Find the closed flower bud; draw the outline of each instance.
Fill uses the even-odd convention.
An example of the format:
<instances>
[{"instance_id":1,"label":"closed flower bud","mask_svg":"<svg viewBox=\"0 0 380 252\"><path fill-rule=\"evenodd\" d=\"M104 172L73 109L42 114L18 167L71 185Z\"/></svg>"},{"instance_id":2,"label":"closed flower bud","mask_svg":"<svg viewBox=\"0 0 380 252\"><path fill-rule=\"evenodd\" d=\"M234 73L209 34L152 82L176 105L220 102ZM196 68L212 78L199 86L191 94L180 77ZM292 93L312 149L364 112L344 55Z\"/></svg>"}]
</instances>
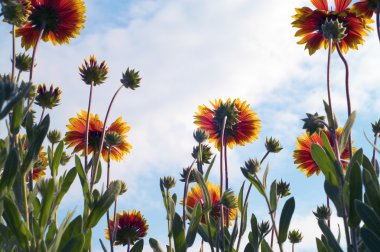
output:
<instances>
[{"instance_id":1,"label":"closed flower bud","mask_svg":"<svg viewBox=\"0 0 380 252\"><path fill-rule=\"evenodd\" d=\"M279 180L281 181L277 182L277 195L281 198L285 197L291 194L290 189L290 184L285 182L286 181Z\"/></svg>"},{"instance_id":2,"label":"closed flower bud","mask_svg":"<svg viewBox=\"0 0 380 252\"><path fill-rule=\"evenodd\" d=\"M244 167L240 168L246 171L251 174L257 174L261 169L260 162L256 159L248 159L250 160L246 161Z\"/></svg>"},{"instance_id":3,"label":"closed flower bud","mask_svg":"<svg viewBox=\"0 0 380 252\"><path fill-rule=\"evenodd\" d=\"M107 78L108 70L108 68L106 62L104 61L99 65L96 58L95 59L94 55L90 55L90 58L88 62L85 58L85 62L80 68L79 66L80 75L83 81L88 85L89 85L93 84L94 86L99 85L104 83Z\"/></svg>"},{"instance_id":4,"label":"closed flower bud","mask_svg":"<svg viewBox=\"0 0 380 252\"><path fill-rule=\"evenodd\" d=\"M31 12L30 10L31 4L30 0L10 0L3 3L2 2L2 7L1 11L4 17L4 21L12 25L19 27L26 23Z\"/></svg>"},{"instance_id":5,"label":"closed flower bud","mask_svg":"<svg viewBox=\"0 0 380 252\"><path fill-rule=\"evenodd\" d=\"M61 133L57 130L51 130L53 131L49 131L47 135L48 140L53 144L54 144L58 143L61 139Z\"/></svg>"},{"instance_id":6,"label":"closed flower bud","mask_svg":"<svg viewBox=\"0 0 380 252\"><path fill-rule=\"evenodd\" d=\"M122 136L116 132L111 131L106 133L105 140L106 145L110 147L120 145L122 142Z\"/></svg>"},{"instance_id":7,"label":"closed flower bud","mask_svg":"<svg viewBox=\"0 0 380 252\"><path fill-rule=\"evenodd\" d=\"M121 181L121 189L119 195L120 196L127 192L128 188L126 183L123 181Z\"/></svg>"},{"instance_id":8,"label":"closed flower bud","mask_svg":"<svg viewBox=\"0 0 380 252\"><path fill-rule=\"evenodd\" d=\"M125 73L122 73L122 79L120 80L123 85L127 88L134 90L139 87L140 87L140 83L141 79L139 76L139 71L135 71L134 69L131 69L131 71L128 67Z\"/></svg>"},{"instance_id":9,"label":"closed flower bud","mask_svg":"<svg viewBox=\"0 0 380 252\"><path fill-rule=\"evenodd\" d=\"M48 90L46 86L47 85L43 84L42 85L38 85L37 91L37 95L35 99L35 103L43 108L47 108L51 109L56 106L58 106L61 98L61 94L62 92L58 87L54 88L52 84Z\"/></svg>"},{"instance_id":10,"label":"closed flower bud","mask_svg":"<svg viewBox=\"0 0 380 252\"><path fill-rule=\"evenodd\" d=\"M377 136L380 134L380 118L378 121L370 125L372 125L372 130L376 137Z\"/></svg>"},{"instance_id":11,"label":"closed flower bud","mask_svg":"<svg viewBox=\"0 0 380 252\"><path fill-rule=\"evenodd\" d=\"M198 156L199 152L199 146L197 146L193 147L192 157L202 164L209 164L210 162L210 160L213 154L211 151L211 147L207 145L203 144L201 144L201 154L200 161Z\"/></svg>"},{"instance_id":12,"label":"closed flower bud","mask_svg":"<svg viewBox=\"0 0 380 252\"><path fill-rule=\"evenodd\" d=\"M183 168L183 170L181 174L180 173L181 178L180 181L182 182L186 182L186 179L191 169L191 174L189 176L189 183L195 182L196 181L195 176L193 170L189 167L187 168Z\"/></svg>"},{"instance_id":13,"label":"closed flower bud","mask_svg":"<svg viewBox=\"0 0 380 252\"><path fill-rule=\"evenodd\" d=\"M299 243L301 242L303 238L302 233L298 230L291 230L290 232L289 230L288 237L289 240L292 244Z\"/></svg>"},{"instance_id":14,"label":"closed flower bud","mask_svg":"<svg viewBox=\"0 0 380 252\"><path fill-rule=\"evenodd\" d=\"M277 139L271 137L269 138L270 139L266 138L265 146L268 152L275 153L276 153L280 152L283 148L280 143Z\"/></svg>"},{"instance_id":15,"label":"closed flower bud","mask_svg":"<svg viewBox=\"0 0 380 252\"><path fill-rule=\"evenodd\" d=\"M330 208L324 205L320 206L318 206L316 212L313 212L313 213L319 221L320 220L329 220L332 213L331 212Z\"/></svg>"},{"instance_id":16,"label":"closed flower bud","mask_svg":"<svg viewBox=\"0 0 380 252\"><path fill-rule=\"evenodd\" d=\"M168 190L174 187L175 187L176 181L174 177L169 176L165 176L163 179L163 186Z\"/></svg>"},{"instance_id":17,"label":"closed flower bud","mask_svg":"<svg viewBox=\"0 0 380 252\"><path fill-rule=\"evenodd\" d=\"M209 134L204 130L200 128L199 128L195 130L193 134L194 139L200 144L204 142L209 138Z\"/></svg>"},{"instance_id":18,"label":"closed flower bud","mask_svg":"<svg viewBox=\"0 0 380 252\"><path fill-rule=\"evenodd\" d=\"M326 118L323 116L319 116L318 113L312 114L307 113L307 118L302 119L302 121L304 121L303 129L304 129L311 135L316 132L319 132L320 129L324 129L325 125L321 122Z\"/></svg>"},{"instance_id":19,"label":"closed flower bud","mask_svg":"<svg viewBox=\"0 0 380 252\"><path fill-rule=\"evenodd\" d=\"M32 85L30 90L26 98L30 100L33 100L37 95L36 91L37 89L36 85ZM22 83L24 83L23 81Z\"/></svg>"},{"instance_id":20,"label":"closed flower bud","mask_svg":"<svg viewBox=\"0 0 380 252\"><path fill-rule=\"evenodd\" d=\"M258 226L259 231L262 237L264 237L269 233L270 229L271 231L269 221L264 222L263 220Z\"/></svg>"},{"instance_id":21,"label":"closed flower bud","mask_svg":"<svg viewBox=\"0 0 380 252\"><path fill-rule=\"evenodd\" d=\"M227 208L231 208L232 209L237 207L237 201L236 197L234 193L231 189L227 189L223 194L221 199L220 202L223 205Z\"/></svg>"},{"instance_id":22,"label":"closed flower bud","mask_svg":"<svg viewBox=\"0 0 380 252\"><path fill-rule=\"evenodd\" d=\"M1 91L4 95L4 100L6 101L10 99L17 94L17 87L16 85L9 75L0 75L0 89Z\"/></svg>"},{"instance_id":23,"label":"closed flower bud","mask_svg":"<svg viewBox=\"0 0 380 252\"><path fill-rule=\"evenodd\" d=\"M72 156L68 154L65 152L64 151L61 157L60 164L63 166L65 166L70 160Z\"/></svg>"},{"instance_id":24,"label":"closed flower bud","mask_svg":"<svg viewBox=\"0 0 380 252\"><path fill-rule=\"evenodd\" d=\"M32 59L33 58L24 53L21 53L17 55L15 61L15 67L21 72L29 72L30 70ZM36 64L35 65L36 67Z\"/></svg>"},{"instance_id":25,"label":"closed flower bud","mask_svg":"<svg viewBox=\"0 0 380 252\"><path fill-rule=\"evenodd\" d=\"M334 20L328 20L326 19L324 24L322 24L322 27L323 35L327 40L332 39L334 43L339 43L343 38L347 36L346 29L343 25L338 19Z\"/></svg>"}]
</instances>

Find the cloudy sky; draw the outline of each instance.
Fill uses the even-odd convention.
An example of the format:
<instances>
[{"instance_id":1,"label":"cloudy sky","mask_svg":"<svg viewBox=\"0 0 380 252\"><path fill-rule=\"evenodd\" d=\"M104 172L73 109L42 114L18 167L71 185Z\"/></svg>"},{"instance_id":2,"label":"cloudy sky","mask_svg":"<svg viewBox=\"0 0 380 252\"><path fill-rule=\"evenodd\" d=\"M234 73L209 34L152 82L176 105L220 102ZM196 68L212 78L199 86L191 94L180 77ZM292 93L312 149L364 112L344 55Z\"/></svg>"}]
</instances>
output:
<instances>
[{"instance_id":1,"label":"cloudy sky","mask_svg":"<svg viewBox=\"0 0 380 252\"><path fill-rule=\"evenodd\" d=\"M292 157L296 139L302 132L301 120L307 111L323 113L322 99L326 99L325 80L327 54L323 50L310 57L294 36L295 29L290 26L295 7L312 6L308 1L291 1L269 0L265 1L241 0L204 1L200 0L93 0L87 2L87 17L86 28L69 45L59 46L43 43L39 46L35 82L59 85L63 91L62 104L51 113L52 127L64 131L70 117L86 107L89 87L81 82L78 70L84 59L93 54L100 60L106 60L110 69L108 81L103 85L95 88L93 110L103 118L112 94L120 85L121 73L129 67L139 70L142 77L141 88L134 91L123 89L115 102L111 115L111 121L120 116L131 126L128 139L134 149L124 162L112 164L112 179L125 179L130 190L119 199L119 210L139 209L144 214L150 226L148 237L154 237L163 244L167 244L165 215L159 187L159 177L170 175L178 179L183 167L188 166L192 160L190 153L194 144L192 133L195 128L193 117L198 106L216 98L240 98L248 101L261 119L263 127L258 141L244 147L236 147L230 154L230 176L232 188L237 191L244 179L239 169L248 158L261 158L265 153L264 143L265 137L273 136L279 139L285 149L281 153L269 156L267 160L271 167L269 179L282 179L291 183L292 193L296 201L296 210L291 228L299 229L305 236L297 251L315 251L315 237L320 233L312 211L325 201L322 176L307 178L295 168ZM374 33L370 35L359 51L350 51L347 57L350 64L353 109L358 111L358 120L353 131L355 145L363 147L368 156L371 150L363 135L363 129L370 134L370 123L378 119L380 106L378 82L380 75L378 60L380 56L380 46ZM346 116L344 89L344 67L335 53L332 59L332 79L333 101L340 123L344 123ZM0 27L2 40L0 47L0 72L9 72L10 38L6 39L10 28L3 23ZM60 210L62 216L76 208L77 215L81 212L82 194L78 180ZM263 201L255 191L250 198L250 211L254 211L260 220L270 220ZM95 250L100 251L98 239L104 239L105 219L96 227L93 237ZM183 184L179 181L175 191L182 197ZM216 168L212 174L211 181L218 182ZM334 220L332 225L337 228L338 221ZM146 251L151 251L146 243Z\"/></svg>"}]
</instances>

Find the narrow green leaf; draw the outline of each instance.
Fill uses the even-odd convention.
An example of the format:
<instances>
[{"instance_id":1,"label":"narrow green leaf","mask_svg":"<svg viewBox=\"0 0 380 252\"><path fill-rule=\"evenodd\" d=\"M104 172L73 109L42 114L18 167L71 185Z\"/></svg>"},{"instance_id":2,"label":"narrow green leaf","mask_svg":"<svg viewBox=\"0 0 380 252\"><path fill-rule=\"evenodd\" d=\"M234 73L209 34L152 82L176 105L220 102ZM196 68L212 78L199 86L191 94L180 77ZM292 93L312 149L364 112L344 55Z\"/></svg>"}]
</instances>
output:
<instances>
[{"instance_id":1,"label":"narrow green leaf","mask_svg":"<svg viewBox=\"0 0 380 252\"><path fill-rule=\"evenodd\" d=\"M79 176L82 187L83 195L87 206L88 205L91 203L89 192L89 187L87 177L82 165L81 161L78 155L75 155L75 167Z\"/></svg>"},{"instance_id":2,"label":"narrow green leaf","mask_svg":"<svg viewBox=\"0 0 380 252\"><path fill-rule=\"evenodd\" d=\"M229 245L228 250L229 252L233 252L235 251L234 248L233 249L238 233L238 224L237 226L238 222L238 217L236 217L234 224L234 226L232 230L231 236L229 240ZM227 228L226 228L227 230L229 229Z\"/></svg>"},{"instance_id":3,"label":"narrow green leaf","mask_svg":"<svg viewBox=\"0 0 380 252\"><path fill-rule=\"evenodd\" d=\"M342 196L342 193L339 187L333 185L327 180L325 180L324 184L324 188L327 195L332 201L334 204L336 208L338 217L343 217L343 208L341 200Z\"/></svg>"},{"instance_id":4,"label":"narrow green leaf","mask_svg":"<svg viewBox=\"0 0 380 252\"><path fill-rule=\"evenodd\" d=\"M321 137L323 145L323 147L326 152L328 156L333 162L337 161L337 157L336 157L332 147L328 138L324 131L321 132Z\"/></svg>"},{"instance_id":5,"label":"narrow green leaf","mask_svg":"<svg viewBox=\"0 0 380 252\"><path fill-rule=\"evenodd\" d=\"M370 173L366 170L364 168L363 173L363 181L365 189L365 194L369 202L370 206L374 209L376 213L380 216L380 191L378 188L378 181L376 180L372 180Z\"/></svg>"},{"instance_id":6,"label":"narrow green leaf","mask_svg":"<svg viewBox=\"0 0 380 252\"><path fill-rule=\"evenodd\" d=\"M366 228L367 227L362 227L360 231L361 236L364 242L364 243L369 251L373 252L377 252L379 251L380 243L380 238L372 231Z\"/></svg>"},{"instance_id":7,"label":"narrow green leaf","mask_svg":"<svg viewBox=\"0 0 380 252\"><path fill-rule=\"evenodd\" d=\"M210 195L205 182L201 174L201 173L196 170L194 170L195 177L198 183L202 190L202 195L205 202L204 203L204 208L206 209L210 209L212 205L211 202Z\"/></svg>"},{"instance_id":8,"label":"narrow green leaf","mask_svg":"<svg viewBox=\"0 0 380 252\"><path fill-rule=\"evenodd\" d=\"M142 239L137 242L135 244L130 251L131 252L142 252L143 250L144 244L144 240Z\"/></svg>"},{"instance_id":9,"label":"narrow green leaf","mask_svg":"<svg viewBox=\"0 0 380 252\"><path fill-rule=\"evenodd\" d=\"M23 113L23 109L24 99L22 99L14 106L13 111L10 118L10 130L13 135L15 135L19 133L20 127L24 116Z\"/></svg>"},{"instance_id":10,"label":"narrow green leaf","mask_svg":"<svg viewBox=\"0 0 380 252\"><path fill-rule=\"evenodd\" d=\"M85 236L82 234L78 234L68 241L62 249L62 251L81 251L83 248L85 240Z\"/></svg>"},{"instance_id":11,"label":"narrow green leaf","mask_svg":"<svg viewBox=\"0 0 380 252\"><path fill-rule=\"evenodd\" d=\"M258 224L256 216L252 213L251 218L251 234L252 234L250 242L252 246L254 249L254 251L258 251L259 247L259 236L260 236L258 228Z\"/></svg>"},{"instance_id":12,"label":"narrow green leaf","mask_svg":"<svg viewBox=\"0 0 380 252\"><path fill-rule=\"evenodd\" d=\"M63 177L63 181L59 191L54 201L54 206L53 213L56 211L59 206L60 203L66 193L67 193L75 179L77 174L76 168L71 168L68 173Z\"/></svg>"},{"instance_id":13,"label":"narrow green leaf","mask_svg":"<svg viewBox=\"0 0 380 252\"><path fill-rule=\"evenodd\" d=\"M41 207L41 211L39 220L39 224L41 233L44 233L50 214L51 206L53 201L54 189L54 180L50 178L47 187L47 189L42 200Z\"/></svg>"},{"instance_id":14,"label":"narrow green leaf","mask_svg":"<svg viewBox=\"0 0 380 252\"><path fill-rule=\"evenodd\" d=\"M58 145L55 151L51 166L51 173L53 177L57 176L58 172L58 168L60 164L60 161L62 157L64 147L64 143L62 140Z\"/></svg>"},{"instance_id":15,"label":"narrow green leaf","mask_svg":"<svg viewBox=\"0 0 380 252\"><path fill-rule=\"evenodd\" d=\"M355 201L357 200L361 201L362 199L362 183L361 172L359 164L356 162L357 163L352 166L350 173L349 194L349 212L348 225L351 227L356 227L360 224L360 219L355 209Z\"/></svg>"},{"instance_id":16,"label":"narrow green leaf","mask_svg":"<svg viewBox=\"0 0 380 252\"><path fill-rule=\"evenodd\" d=\"M248 180L251 184L253 184L260 194L264 196L265 194L265 192L263 184L255 178L244 169L241 169L241 170L243 174Z\"/></svg>"},{"instance_id":17,"label":"narrow green leaf","mask_svg":"<svg viewBox=\"0 0 380 252\"><path fill-rule=\"evenodd\" d=\"M263 175L263 186L265 190L267 183L267 178L269 171L269 164L267 164L266 168Z\"/></svg>"},{"instance_id":18,"label":"narrow green leaf","mask_svg":"<svg viewBox=\"0 0 380 252\"><path fill-rule=\"evenodd\" d=\"M327 226L324 220L319 220L318 223L319 226L326 238L327 238L328 242L328 243L333 250L333 251L338 252L343 252L339 244L336 240L330 229Z\"/></svg>"},{"instance_id":19,"label":"narrow green leaf","mask_svg":"<svg viewBox=\"0 0 380 252\"><path fill-rule=\"evenodd\" d=\"M149 243L151 247L153 250L153 252L164 252L164 251L161 247L158 241L152 238L150 238L149 241Z\"/></svg>"},{"instance_id":20,"label":"narrow green leaf","mask_svg":"<svg viewBox=\"0 0 380 252\"><path fill-rule=\"evenodd\" d=\"M216 157L216 155L214 155L214 156L208 167L206 172L204 176L204 181L207 182L209 175L210 172L214 164Z\"/></svg>"},{"instance_id":21,"label":"narrow green leaf","mask_svg":"<svg viewBox=\"0 0 380 252\"><path fill-rule=\"evenodd\" d=\"M195 240L198 228L203 215L202 214L202 208L199 202L198 201L193 209L192 214L193 215L191 215L189 227L187 231L186 237L186 241L187 247L191 247L193 244Z\"/></svg>"},{"instance_id":22,"label":"narrow green leaf","mask_svg":"<svg viewBox=\"0 0 380 252\"><path fill-rule=\"evenodd\" d=\"M322 172L325 176L326 180L327 180L333 185L338 186L339 184L338 175L336 174L335 165L332 160L331 160L323 149L319 144L312 144L311 147L311 152L313 160L315 161Z\"/></svg>"},{"instance_id":23,"label":"narrow green leaf","mask_svg":"<svg viewBox=\"0 0 380 252\"><path fill-rule=\"evenodd\" d=\"M21 86L21 87L18 92L7 104L2 110L0 113L0 120L7 116L8 114L15 105L16 104L29 93L30 89L31 89L32 83L28 83L26 84Z\"/></svg>"},{"instance_id":24,"label":"narrow green leaf","mask_svg":"<svg viewBox=\"0 0 380 252\"><path fill-rule=\"evenodd\" d=\"M274 180L271 185L270 192L270 199L271 211L276 211L277 207L277 184L276 180Z\"/></svg>"},{"instance_id":25,"label":"narrow green leaf","mask_svg":"<svg viewBox=\"0 0 380 252\"><path fill-rule=\"evenodd\" d=\"M320 252L329 252L327 248L325 246L323 242L318 238L316 238L317 251Z\"/></svg>"},{"instance_id":26,"label":"narrow green leaf","mask_svg":"<svg viewBox=\"0 0 380 252\"><path fill-rule=\"evenodd\" d=\"M173 224L173 235L175 250L177 252L185 252L187 249L185 234L185 232L182 220L180 216L176 213L174 217Z\"/></svg>"},{"instance_id":27,"label":"narrow green leaf","mask_svg":"<svg viewBox=\"0 0 380 252\"><path fill-rule=\"evenodd\" d=\"M289 227L291 220L293 214L295 209L295 202L294 197L290 197L285 203L280 217L279 232L279 237L278 241L279 243L283 243L286 241Z\"/></svg>"},{"instance_id":28,"label":"narrow green leaf","mask_svg":"<svg viewBox=\"0 0 380 252\"><path fill-rule=\"evenodd\" d=\"M353 111L347 120L344 126L340 137L339 140L338 147L339 145L339 153L343 153L343 152L346 147L348 143L349 137L351 133L351 129L355 121L356 117L356 111Z\"/></svg>"},{"instance_id":29,"label":"narrow green leaf","mask_svg":"<svg viewBox=\"0 0 380 252\"><path fill-rule=\"evenodd\" d=\"M273 251L270 246L266 241L265 238L261 243L261 252L273 252Z\"/></svg>"},{"instance_id":30,"label":"narrow green leaf","mask_svg":"<svg viewBox=\"0 0 380 252\"><path fill-rule=\"evenodd\" d=\"M4 170L3 171L0 181L0 195L2 195L2 191L6 188L11 188L15 181L16 177L19 167L19 161L17 153L15 149L11 149L9 153L5 162Z\"/></svg>"},{"instance_id":31,"label":"narrow green leaf","mask_svg":"<svg viewBox=\"0 0 380 252\"><path fill-rule=\"evenodd\" d=\"M243 206L244 202L243 198L244 190L245 181L244 181L240 189L238 197L238 208L241 214L243 212L244 204Z\"/></svg>"},{"instance_id":32,"label":"narrow green leaf","mask_svg":"<svg viewBox=\"0 0 380 252\"><path fill-rule=\"evenodd\" d=\"M372 230L376 235L380 236L380 219L379 217L371 207L364 203L358 200L355 200L355 206L357 213L368 229Z\"/></svg>"}]
</instances>

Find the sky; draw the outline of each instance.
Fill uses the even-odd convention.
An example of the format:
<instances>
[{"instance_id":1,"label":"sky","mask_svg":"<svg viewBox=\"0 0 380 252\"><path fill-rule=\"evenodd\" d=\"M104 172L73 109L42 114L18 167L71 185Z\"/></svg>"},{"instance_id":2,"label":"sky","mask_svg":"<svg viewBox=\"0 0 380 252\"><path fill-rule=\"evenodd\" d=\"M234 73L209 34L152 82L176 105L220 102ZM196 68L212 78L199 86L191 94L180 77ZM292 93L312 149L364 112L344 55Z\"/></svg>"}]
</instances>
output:
<instances>
[{"instance_id":1,"label":"sky","mask_svg":"<svg viewBox=\"0 0 380 252\"><path fill-rule=\"evenodd\" d=\"M142 78L141 87L134 91L125 89L120 92L111 111L110 122L121 116L132 127L127 139L134 148L122 163L112 163L111 179L125 179L129 189L119 200L118 211L136 209L141 211L149 223L148 238L152 237L160 241L161 245L167 244L165 212L159 188L159 177L174 176L179 180L181 170L192 162L191 151L195 143L191 135L196 128L193 116L199 106L217 98L239 98L248 102L261 119L262 127L259 140L242 147L237 147L229 152L229 165L230 183L237 194L244 178L239 169L248 158L260 158L265 154L264 139L271 136L279 139L284 148L279 154L271 154L266 160L270 165L269 180L280 179L290 182L292 194L295 198L296 208L290 229L300 229L305 238L297 247L297 251L315 251L315 237L321 235L312 211L325 202L322 176L307 177L297 169L293 162L292 154L295 147L296 138L302 134L302 120L306 113L324 113L322 100L326 98L326 51L320 50L311 57L294 36L296 30L290 25L296 7L311 6L309 1L282 1L224 0L220 1L202 0L95 0L86 2L87 20L81 34L68 45L54 46L49 43L40 43L34 82L59 85L63 92L61 105L49 112L52 120L52 127L64 132L69 118L86 108L89 89L80 79L78 68L91 53L100 61L105 59L109 67L109 76L106 83L94 89L93 110L103 119L112 95L120 85L121 74L129 67L139 70ZM378 82L380 73L377 69L380 56L380 46L375 33L371 33L358 51L349 51L347 57L350 67L352 106L358 113L357 120L352 133L356 147L363 147L366 154L371 155L371 147L364 138L363 130L371 135L370 123L378 120L380 107ZM343 125L347 115L345 98L343 65L335 52L332 57L332 96L339 123ZM70 210L81 214L82 194L78 179L62 203L59 215L63 217ZM10 27L3 23L0 27L1 40L0 49L0 73L7 72L10 67L10 36L7 37ZM249 212L253 211L260 220L269 220L268 211L258 192L253 192L249 202ZM101 251L98 239L104 239L105 219L101 219L94 231L93 238L94 251ZM182 198L183 183L178 181L174 191ZM217 168L212 170L211 181L218 182ZM339 221L334 216L332 224L336 233ZM189 251L199 251L199 239L196 243ZM150 251L147 238L144 251ZM105 180L104 179L97 185L100 190ZM71 163L60 171L73 167Z\"/></svg>"}]
</instances>

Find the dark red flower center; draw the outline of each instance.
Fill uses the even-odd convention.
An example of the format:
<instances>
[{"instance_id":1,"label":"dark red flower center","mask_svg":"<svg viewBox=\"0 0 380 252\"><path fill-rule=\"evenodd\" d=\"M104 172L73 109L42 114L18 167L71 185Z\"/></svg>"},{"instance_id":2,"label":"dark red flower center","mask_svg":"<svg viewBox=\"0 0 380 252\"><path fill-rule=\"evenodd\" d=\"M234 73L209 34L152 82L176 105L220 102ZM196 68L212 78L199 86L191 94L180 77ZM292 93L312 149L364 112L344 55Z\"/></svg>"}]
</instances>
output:
<instances>
[{"instance_id":1,"label":"dark red flower center","mask_svg":"<svg viewBox=\"0 0 380 252\"><path fill-rule=\"evenodd\" d=\"M57 11L53 8L48 6L42 5L40 6L35 6L29 18L30 19L33 26L37 29L42 29L45 25L44 30L47 32L53 31L54 32L58 28L59 22Z\"/></svg>"}]
</instances>

